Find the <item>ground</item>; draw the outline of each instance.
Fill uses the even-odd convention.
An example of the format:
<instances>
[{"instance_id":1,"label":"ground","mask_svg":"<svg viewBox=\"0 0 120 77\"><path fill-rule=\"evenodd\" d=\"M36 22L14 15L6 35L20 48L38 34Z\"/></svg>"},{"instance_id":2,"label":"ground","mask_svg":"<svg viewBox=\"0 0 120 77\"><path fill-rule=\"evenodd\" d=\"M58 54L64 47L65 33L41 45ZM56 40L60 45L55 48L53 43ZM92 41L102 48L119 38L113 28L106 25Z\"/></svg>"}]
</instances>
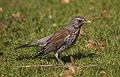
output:
<instances>
[{"instance_id":1,"label":"ground","mask_svg":"<svg viewBox=\"0 0 120 77\"><path fill-rule=\"evenodd\" d=\"M102 77L100 76L107 77L120 77L120 23L120 9L119 11L120 5L119 6L120 1L118 0L0 0L0 77L65 77ZM33 41L41 38L48 35L61 28L66 26L73 17L78 15L83 17L92 22L84 25L80 33L81 34L76 43L71 49L67 50L66 50L60 54L60 58L64 61L67 68L65 67L22 67L18 68L17 66L35 65L58 64L54 58L52 53L49 54L43 57L36 58L34 59L29 57L35 55L39 50L39 48L35 47L22 49L15 51L13 50L14 48L23 44L29 43Z\"/></svg>"}]
</instances>

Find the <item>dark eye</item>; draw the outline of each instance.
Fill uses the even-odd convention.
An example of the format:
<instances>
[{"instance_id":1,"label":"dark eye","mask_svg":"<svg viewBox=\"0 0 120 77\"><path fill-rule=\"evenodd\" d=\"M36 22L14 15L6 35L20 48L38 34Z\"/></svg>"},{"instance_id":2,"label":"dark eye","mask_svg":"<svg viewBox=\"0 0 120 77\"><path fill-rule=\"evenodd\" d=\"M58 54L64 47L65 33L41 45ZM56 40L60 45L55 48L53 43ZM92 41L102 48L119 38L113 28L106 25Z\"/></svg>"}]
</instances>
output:
<instances>
[{"instance_id":1,"label":"dark eye","mask_svg":"<svg viewBox=\"0 0 120 77\"><path fill-rule=\"evenodd\" d=\"M80 22L84 22L82 20L78 20Z\"/></svg>"},{"instance_id":2,"label":"dark eye","mask_svg":"<svg viewBox=\"0 0 120 77\"><path fill-rule=\"evenodd\" d=\"M83 23L85 21L81 20L77 20L80 22L78 23Z\"/></svg>"}]
</instances>

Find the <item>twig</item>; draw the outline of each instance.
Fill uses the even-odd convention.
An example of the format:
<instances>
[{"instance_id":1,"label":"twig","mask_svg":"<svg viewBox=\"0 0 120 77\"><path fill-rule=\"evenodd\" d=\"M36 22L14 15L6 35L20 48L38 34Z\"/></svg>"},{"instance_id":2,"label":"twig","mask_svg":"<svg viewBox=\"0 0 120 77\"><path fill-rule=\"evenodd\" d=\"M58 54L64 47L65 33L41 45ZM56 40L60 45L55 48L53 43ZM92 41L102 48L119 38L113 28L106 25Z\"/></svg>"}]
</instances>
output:
<instances>
[{"instance_id":1,"label":"twig","mask_svg":"<svg viewBox=\"0 0 120 77\"><path fill-rule=\"evenodd\" d=\"M16 66L16 68L23 68L36 67L67 67L63 65L27 65L25 66Z\"/></svg>"},{"instance_id":2,"label":"twig","mask_svg":"<svg viewBox=\"0 0 120 77\"><path fill-rule=\"evenodd\" d=\"M56 67L54 68L58 67L67 68L69 66L67 65L59 65L61 64L57 65L51 65L53 64L49 65L31 65L21 66L23 65L14 67L17 68L24 68L37 67ZM79 66L84 68L89 67L94 67L99 65L94 65L90 64L85 66Z\"/></svg>"},{"instance_id":3,"label":"twig","mask_svg":"<svg viewBox=\"0 0 120 77\"><path fill-rule=\"evenodd\" d=\"M94 67L99 65L95 65L89 64L90 65L80 66L84 68L89 67Z\"/></svg>"}]
</instances>

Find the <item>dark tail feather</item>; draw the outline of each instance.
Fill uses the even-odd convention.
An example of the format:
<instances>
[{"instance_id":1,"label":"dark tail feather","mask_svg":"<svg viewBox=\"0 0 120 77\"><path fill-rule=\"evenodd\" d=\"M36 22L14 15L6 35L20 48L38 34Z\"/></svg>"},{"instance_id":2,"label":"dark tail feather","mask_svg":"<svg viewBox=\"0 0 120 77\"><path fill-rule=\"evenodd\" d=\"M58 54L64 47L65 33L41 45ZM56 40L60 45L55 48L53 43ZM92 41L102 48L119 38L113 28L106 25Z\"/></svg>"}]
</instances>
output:
<instances>
[{"instance_id":1,"label":"dark tail feather","mask_svg":"<svg viewBox=\"0 0 120 77\"><path fill-rule=\"evenodd\" d=\"M43 56L44 54L44 52L39 52L33 56L35 57L33 58L37 58L39 56Z\"/></svg>"},{"instance_id":2,"label":"dark tail feather","mask_svg":"<svg viewBox=\"0 0 120 77\"><path fill-rule=\"evenodd\" d=\"M26 44L15 48L13 49L16 50L20 48L22 48L31 47L35 45Z\"/></svg>"},{"instance_id":3,"label":"dark tail feather","mask_svg":"<svg viewBox=\"0 0 120 77\"><path fill-rule=\"evenodd\" d=\"M34 56L34 58L37 58L39 56L45 56L47 53L43 50L41 48L41 52L36 53Z\"/></svg>"}]
</instances>

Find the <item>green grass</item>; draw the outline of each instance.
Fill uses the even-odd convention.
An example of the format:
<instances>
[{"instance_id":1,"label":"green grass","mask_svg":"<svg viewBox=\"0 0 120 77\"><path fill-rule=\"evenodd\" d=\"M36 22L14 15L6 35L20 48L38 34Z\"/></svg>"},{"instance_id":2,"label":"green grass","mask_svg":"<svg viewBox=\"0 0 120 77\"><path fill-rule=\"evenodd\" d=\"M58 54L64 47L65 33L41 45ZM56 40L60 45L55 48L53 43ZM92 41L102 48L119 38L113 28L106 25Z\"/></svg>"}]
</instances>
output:
<instances>
[{"instance_id":1,"label":"green grass","mask_svg":"<svg viewBox=\"0 0 120 77\"><path fill-rule=\"evenodd\" d=\"M79 37L77 42L71 49L61 53L60 57L63 58L68 56L77 54L78 56L81 52L80 58L75 59L73 66L79 67L91 64L96 65L98 66L93 67L87 67L82 69L84 73L80 74L79 70L73 74L73 77L102 77L100 76L107 77L120 77L120 9L119 0L70 0L70 4L64 4L59 0L0 0L0 7L4 10L0 12L0 55L1 53L0 60L0 77L54 77L59 77L61 73L62 73L66 70L62 68L43 67L27 68L20 68L18 69L14 67L17 66L21 65L38 64L56 64L57 62L53 59L52 54L49 54L41 59L39 58L33 59L29 59L17 60L18 56L24 56L26 55L31 56L37 53L38 48L34 48L22 49L18 50L18 52L14 52L13 50L16 46L20 46L22 44L29 43L33 41L48 35L52 33L62 27L65 27L73 17L78 15L83 16L87 19L92 20L92 23L86 25L81 29L86 31L86 34ZM95 39L102 43L104 45L104 49L93 49L85 48L86 44L88 44L84 41L92 38ZM19 21L9 16L18 12L19 12L24 15L24 20L19 19ZM105 71L105 73L100 73L101 69ZM95 54L95 55L91 57L89 55L91 54ZM70 62L66 62L66 64L68 63L72 63ZM52 18L49 17L51 16Z\"/></svg>"}]
</instances>

